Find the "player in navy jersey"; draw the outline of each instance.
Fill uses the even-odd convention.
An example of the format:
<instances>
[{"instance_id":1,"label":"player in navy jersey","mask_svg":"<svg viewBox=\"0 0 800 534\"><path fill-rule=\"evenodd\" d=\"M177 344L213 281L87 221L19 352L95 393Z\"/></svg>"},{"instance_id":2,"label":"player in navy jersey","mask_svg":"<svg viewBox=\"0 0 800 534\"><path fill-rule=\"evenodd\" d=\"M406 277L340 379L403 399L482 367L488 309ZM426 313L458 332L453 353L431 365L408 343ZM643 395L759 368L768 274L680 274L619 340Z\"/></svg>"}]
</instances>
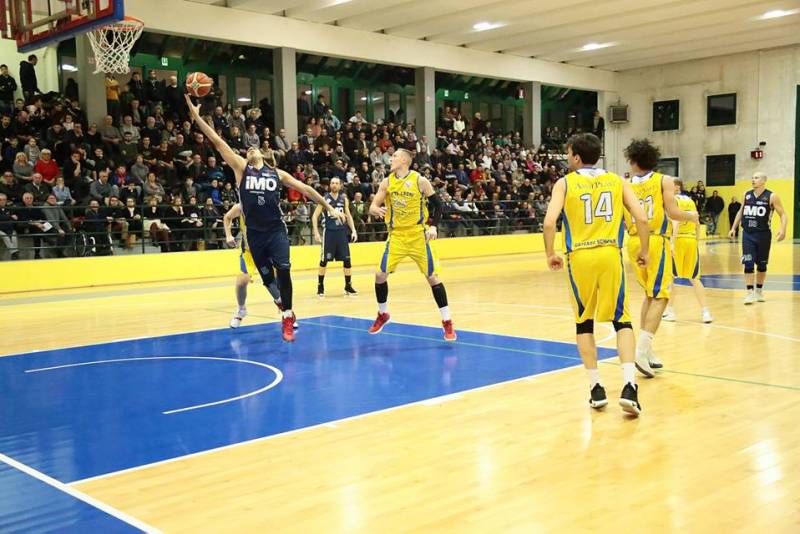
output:
<instances>
[{"instance_id":1,"label":"player in navy jersey","mask_svg":"<svg viewBox=\"0 0 800 534\"><path fill-rule=\"evenodd\" d=\"M345 215L338 212L314 189L300 182L284 171L266 164L262 152L253 148L248 149L246 159L237 154L200 115L199 106L194 104L187 94L186 100L193 120L212 143L234 173L243 213L247 226L246 237L256 268L260 274L266 288L276 278L284 310L282 314L282 336L285 341L293 341L295 316L292 310L292 283L290 273L290 241L280 206L282 186L289 187L323 205L332 218L344 222Z\"/></svg>"},{"instance_id":2,"label":"player in navy jersey","mask_svg":"<svg viewBox=\"0 0 800 534\"><path fill-rule=\"evenodd\" d=\"M763 287L766 277L772 235L770 225L773 211L777 212L781 221L781 227L776 237L777 241L781 241L785 239L788 218L779 196L766 188L767 175L761 172L756 172L753 176L752 181L753 189L745 194L743 203L732 225L728 236L732 238L740 222L743 228L742 249L742 262L744 266L744 273L747 292L744 301L744 305L750 305L757 301L764 302Z\"/></svg>"},{"instance_id":3,"label":"player in navy jersey","mask_svg":"<svg viewBox=\"0 0 800 534\"><path fill-rule=\"evenodd\" d=\"M324 279L328 261L342 261L345 279L345 296L352 296L357 295L357 291L352 287L351 278L351 261L349 245L349 241L357 242L357 232L349 208L349 201L346 194L341 191L341 181L337 176L330 179L330 192L325 194L324 198L339 212L346 215L347 227L336 219L326 215L323 222L323 232L321 237L318 227L318 221L323 209L318 205L312 217L312 223L314 239L322 244L317 293L320 298L324 298Z\"/></svg>"}]
</instances>

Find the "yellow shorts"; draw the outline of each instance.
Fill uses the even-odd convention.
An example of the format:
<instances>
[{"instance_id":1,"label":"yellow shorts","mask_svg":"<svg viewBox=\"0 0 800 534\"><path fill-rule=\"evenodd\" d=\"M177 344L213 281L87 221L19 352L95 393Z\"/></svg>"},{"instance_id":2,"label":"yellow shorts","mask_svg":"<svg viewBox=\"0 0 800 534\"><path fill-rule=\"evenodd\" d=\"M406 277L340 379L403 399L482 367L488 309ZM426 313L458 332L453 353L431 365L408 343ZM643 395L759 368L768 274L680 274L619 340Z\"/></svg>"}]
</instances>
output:
<instances>
[{"instance_id":1,"label":"yellow shorts","mask_svg":"<svg viewBox=\"0 0 800 534\"><path fill-rule=\"evenodd\" d=\"M258 270L254 262L251 252L248 250L243 250L240 256L240 270L242 274L248 275L252 278L253 276L258 274Z\"/></svg>"},{"instance_id":2,"label":"yellow shorts","mask_svg":"<svg viewBox=\"0 0 800 534\"><path fill-rule=\"evenodd\" d=\"M440 273L440 263L432 242L427 242L424 227L420 226L407 230L392 230L389 235L378 268L381 273L393 273L397 266L404 258L408 257L416 263L420 271L427 277Z\"/></svg>"},{"instance_id":3,"label":"yellow shorts","mask_svg":"<svg viewBox=\"0 0 800 534\"><path fill-rule=\"evenodd\" d=\"M641 245L638 235L633 235L628 239L627 250L636 275L637 280L644 289L648 297L660 299L669 299L673 278L672 255L669 239L659 235L651 235L649 241L649 261L647 266L642 268L637 265L636 261Z\"/></svg>"},{"instance_id":4,"label":"yellow shorts","mask_svg":"<svg viewBox=\"0 0 800 534\"><path fill-rule=\"evenodd\" d=\"M675 278L695 279L699 278L700 273L698 242L694 237L684 238L680 238L675 239L675 244L673 252L673 274Z\"/></svg>"},{"instance_id":5,"label":"yellow shorts","mask_svg":"<svg viewBox=\"0 0 800 534\"><path fill-rule=\"evenodd\" d=\"M622 322L631 322L628 304L624 264L621 250L611 245L573 251L567 255L567 270L571 295L577 324L592 319L599 322L617 321Z\"/></svg>"}]
</instances>

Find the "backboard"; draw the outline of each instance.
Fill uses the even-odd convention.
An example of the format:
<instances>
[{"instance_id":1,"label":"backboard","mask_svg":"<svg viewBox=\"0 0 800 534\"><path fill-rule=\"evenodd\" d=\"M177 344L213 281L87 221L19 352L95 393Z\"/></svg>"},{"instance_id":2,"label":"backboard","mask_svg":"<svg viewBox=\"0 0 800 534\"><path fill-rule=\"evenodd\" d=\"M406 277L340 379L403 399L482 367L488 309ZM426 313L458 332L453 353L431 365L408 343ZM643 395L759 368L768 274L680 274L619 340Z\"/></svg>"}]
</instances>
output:
<instances>
[{"instance_id":1,"label":"backboard","mask_svg":"<svg viewBox=\"0 0 800 534\"><path fill-rule=\"evenodd\" d=\"M124 18L124 0L0 0L0 22L3 38L15 38L19 52L26 52L73 37L78 34L84 33L98 26L109 24Z\"/></svg>"}]
</instances>

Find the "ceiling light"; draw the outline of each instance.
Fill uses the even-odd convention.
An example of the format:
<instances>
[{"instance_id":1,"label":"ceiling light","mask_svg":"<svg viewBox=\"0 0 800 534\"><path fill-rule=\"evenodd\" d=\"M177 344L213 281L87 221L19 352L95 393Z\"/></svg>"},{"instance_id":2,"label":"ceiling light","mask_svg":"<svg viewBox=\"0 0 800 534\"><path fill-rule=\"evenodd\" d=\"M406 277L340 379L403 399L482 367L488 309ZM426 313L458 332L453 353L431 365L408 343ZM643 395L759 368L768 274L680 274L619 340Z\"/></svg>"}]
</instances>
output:
<instances>
[{"instance_id":1,"label":"ceiling light","mask_svg":"<svg viewBox=\"0 0 800 534\"><path fill-rule=\"evenodd\" d=\"M589 43L585 45L579 50L586 51L591 51L605 48L609 47L614 46L615 43Z\"/></svg>"},{"instance_id":2,"label":"ceiling light","mask_svg":"<svg viewBox=\"0 0 800 534\"><path fill-rule=\"evenodd\" d=\"M312 94L312 90L305 90L304 93L306 95L310 95Z\"/></svg>"},{"instance_id":3,"label":"ceiling light","mask_svg":"<svg viewBox=\"0 0 800 534\"><path fill-rule=\"evenodd\" d=\"M795 9L791 10L772 10L767 12L763 14L760 18L765 20L783 17L795 14L800 12L800 9Z\"/></svg>"},{"instance_id":4,"label":"ceiling light","mask_svg":"<svg viewBox=\"0 0 800 534\"><path fill-rule=\"evenodd\" d=\"M251 102L251 98L245 97L240 97L236 100L239 102Z\"/></svg>"},{"instance_id":5,"label":"ceiling light","mask_svg":"<svg viewBox=\"0 0 800 534\"><path fill-rule=\"evenodd\" d=\"M504 25L503 23L494 23L483 21L473 25L473 30L478 32L490 30L498 28Z\"/></svg>"},{"instance_id":6,"label":"ceiling light","mask_svg":"<svg viewBox=\"0 0 800 534\"><path fill-rule=\"evenodd\" d=\"M362 101L366 101L367 99L367 97L365 96L363 97L361 97L360 100Z\"/></svg>"},{"instance_id":7,"label":"ceiling light","mask_svg":"<svg viewBox=\"0 0 800 534\"><path fill-rule=\"evenodd\" d=\"M63 63L62 68L63 71L74 72L78 71L78 68L76 66L69 64L64 64Z\"/></svg>"}]
</instances>

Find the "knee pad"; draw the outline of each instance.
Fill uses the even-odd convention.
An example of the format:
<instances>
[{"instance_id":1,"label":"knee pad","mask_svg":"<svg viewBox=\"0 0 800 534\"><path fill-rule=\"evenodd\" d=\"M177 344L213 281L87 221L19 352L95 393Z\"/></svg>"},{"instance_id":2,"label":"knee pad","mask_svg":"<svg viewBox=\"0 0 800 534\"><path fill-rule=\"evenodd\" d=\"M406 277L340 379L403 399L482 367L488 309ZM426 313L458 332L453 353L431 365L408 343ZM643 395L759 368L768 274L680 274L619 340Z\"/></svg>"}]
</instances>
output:
<instances>
[{"instance_id":1,"label":"knee pad","mask_svg":"<svg viewBox=\"0 0 800 534\"><path fill-rule=\"evenodd\" d=\"M625 322L613 321L612 323L614 328L616 332L618 332L623 329L632 329L632 324L629 322Z\"/></svg>"},{"instance_id":2,"label":"knee pad","mask_svg":"<svg viewBox=\"0 0 800 534\"><path fill-rule=\"evenodd\" d=\"M747 274L752 274L755 272L754 263L755 262L749 261L748 261L744 263L744 273Z\"/></svg>"},{"instance_id":3,"label":"knee pad","mask_svg":"<svg viewBox=\"0 0 800 534\"><path fill-rule=\"evenodd\" d=\"M272 267L259 272L263 283L265 287L269 286L271 284L275 281L275 278Z\"/></svg>"},{"instance_id":4,"label":"knee pad","mask_svg":"<svg viewBox=\"0 0 800 534\"><path fill-rule=\"evenodd\" d=\"M350 258L343 261L343 266L345 269L349 269L352 267Z\"/></svg>"},{"instance_id":5,"label":"knee pad","mask_svg":"<svg viewBox=\"0 0 800 534\"><path fill-rule=\"evenodd\" d=\"M763 262L759 261L757 265L757 271L761 273L766 273L767 271L767 262Z\"/></svg>"},{"instance_id":6,"label":"knee pad","mask_svg":"<svg viewBox=\"0 0 800 534\"><path fill-rule=\"evenodd\" d=\"M590 319L580 323L576 323L576 334L594 334L594 320Z\"/></svg>"},{"instance_id":7,"label":"knee pad","mask_svg":"<svg viewBox=\"0 0 800 534\"><path fill-rule=\"evenodd\" d=\"M321 260L319 264L320 267L325 268L327 265L327 260Z\"/></svg>"},{"instance_id":8,"label":"knee pad","mask_svg":"<svg viewBox=\"0 0 800 534\"><path fill-rule=\"evenodd\" d=\"M277 276L278 282L281 286L286 283L291 283L290 269L277 269Z\"/></svg>"}]
</instances>

